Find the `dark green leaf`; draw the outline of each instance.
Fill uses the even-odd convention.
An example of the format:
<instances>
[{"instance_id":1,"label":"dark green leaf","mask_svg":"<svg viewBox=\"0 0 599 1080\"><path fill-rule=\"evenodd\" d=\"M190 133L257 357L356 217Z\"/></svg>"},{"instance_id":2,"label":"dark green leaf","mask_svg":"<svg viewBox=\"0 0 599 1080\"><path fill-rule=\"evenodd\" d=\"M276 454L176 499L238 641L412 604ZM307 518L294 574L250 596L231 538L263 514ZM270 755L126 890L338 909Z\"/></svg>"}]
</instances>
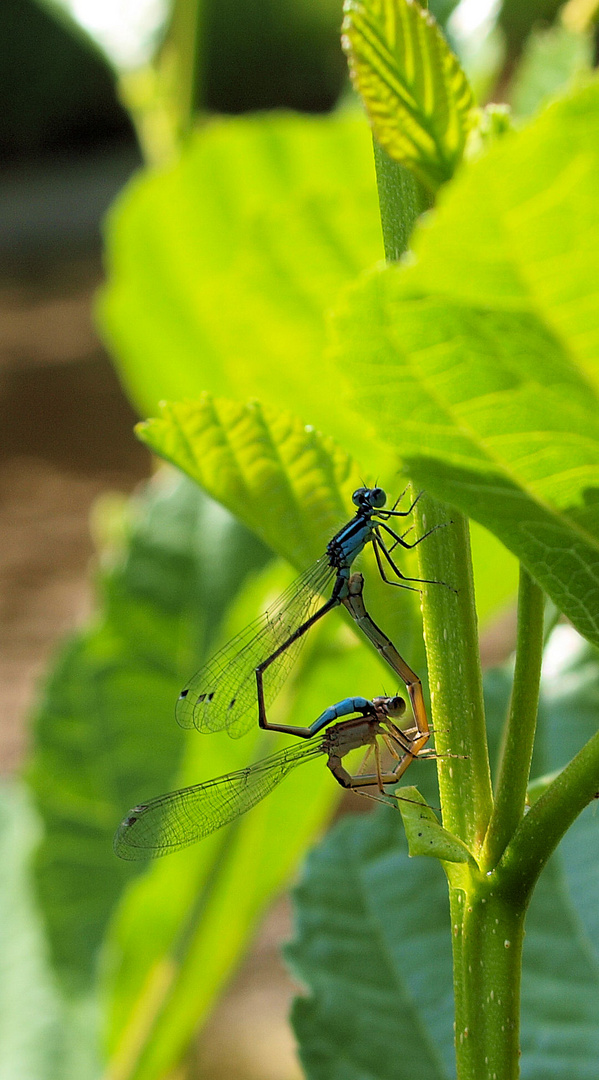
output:
<instances>
[{"instance_id":1,"label":"dark green leaf","mask_svg":"<svg viewBox=\"0 0 599 1080\"><path fill-rule=\"evenodd\" d=\"M345 818L310 856L295 896L297 913L296 940L287 953L294 969L312 996L296 1000L292 1021L299 1041L301 1058L309 1080L443 1080L452 1076L453 1034L451 951L447 889L441 867L431 859L409 859L398 813L385 807L372 816Z\"/></svg>"}]
</instances>

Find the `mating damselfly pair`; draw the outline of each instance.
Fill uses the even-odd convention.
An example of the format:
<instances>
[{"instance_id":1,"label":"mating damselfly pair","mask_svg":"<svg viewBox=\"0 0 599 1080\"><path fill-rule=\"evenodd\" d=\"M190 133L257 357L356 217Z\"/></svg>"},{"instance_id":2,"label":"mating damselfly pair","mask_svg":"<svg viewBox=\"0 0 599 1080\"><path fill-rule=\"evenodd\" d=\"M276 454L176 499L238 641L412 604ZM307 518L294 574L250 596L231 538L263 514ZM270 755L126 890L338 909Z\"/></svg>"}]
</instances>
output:
<instances>
[{"instance_id":1,"label":"mating damselfly pair","mask_svg":"<svg viewBox=\"0 0 599 1080\"><path fill-rule=\"evenodd\" d=\"M379 487L355 490L352 498L357 509L353 518L331 539L323 556L303 573L265 613L223 647L190 681L180 694L175 714L180 725L207 733L225 729L235 738L245 734L254 721L253 706L258 705L258 724L264 729L289 733L311 742L301 747L291 747L237 772L167 794L134 808L121 824L115 838L115 853L126 859L152 858L188 846L244 813L269 793L294 766L325 753L328 766L341 786L357 788L376 785L382 794L385 784L396 782L414 758L422 756L430 734L421 682L381 629L376 625L364 607L362 574L351 574L352 564L367 544L372 543L381 577L387 584L414 589L408 582L438 584L402 574L392 554L397 546L411 550L434 531L434 527L410 544L388 524L390 519L408 517L417 500L404 512L394 507L385 511L386 493ZM403 698L347 698L326 710L307 728L269 723L266 710L283 683L310 628L338 604L343 604L364 634L407 687L416 726L406 731L394 722L406 711ZM376 769L373 774L350 776L341 761L347 753L362 746L373 750ZM379 736L398 763L386 773L380 763ZM332 722L353 712L359 716L339 723ZM383 531L394 540L391 546L386 544ZM391 569L397 580L389 579L384 570ZM322 602L332 581L331 598Z\"/></svg>"}]
</instances>

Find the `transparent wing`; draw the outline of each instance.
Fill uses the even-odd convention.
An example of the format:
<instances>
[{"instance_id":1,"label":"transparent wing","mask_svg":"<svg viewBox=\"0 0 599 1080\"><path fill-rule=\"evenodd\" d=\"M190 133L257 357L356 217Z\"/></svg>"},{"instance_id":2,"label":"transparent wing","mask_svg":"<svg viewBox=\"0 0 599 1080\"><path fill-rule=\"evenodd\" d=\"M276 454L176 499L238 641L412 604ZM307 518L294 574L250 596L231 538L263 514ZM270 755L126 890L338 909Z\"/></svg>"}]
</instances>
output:
<instances>
[{"instance_id":1,"label":"transparent wing","mask_svg":"<svg viewBox=\"0 0 599 1080\"><path fill-rule=\"evenodd\" d=\"M254 721L257 698L255 669L274 652L325 602L324 593L336 572L325 555L293 582L289 587L264 613L230 641L202 668L196 673L182 691L176 707L177 721L185 728L194 726L203 733L225 729L235 738L245 734ZM265 699L267 706L279 691L306 638L301 637L279 656L264 673Z\"/></svg>"},{"instance_id":2,"label":"transparent wing","mask_svg":"<svg viewBox=\"0 0 599 1080\"><path fill-rule=\"evenodd\" d=\"M119 857L130 860L158 857L189 846L245 813L272 791L288 773L299 764L323 753L324 737L318 737L307 744L287 748L246 768L203 783L166 794L133 809L120 825L115 836L114 849Z\"/></svg>"}]
</instances>

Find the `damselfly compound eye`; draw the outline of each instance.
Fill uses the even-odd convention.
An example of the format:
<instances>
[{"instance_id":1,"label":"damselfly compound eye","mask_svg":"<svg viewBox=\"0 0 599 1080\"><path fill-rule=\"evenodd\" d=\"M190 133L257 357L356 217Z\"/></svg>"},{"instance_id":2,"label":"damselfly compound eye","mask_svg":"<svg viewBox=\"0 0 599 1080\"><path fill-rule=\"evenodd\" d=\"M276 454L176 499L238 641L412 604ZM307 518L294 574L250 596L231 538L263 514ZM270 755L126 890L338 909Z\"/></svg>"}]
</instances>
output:
<instances>
[{"instance_id":1,"label":"damselfly compound eye","mask_svg":"<svg viewBox=\"0 0 599 1080\"><path fill-rule=\"evenodd\" d=\"M399 717L405 713L406 707L405 700L399 696L389 699L387 703L387 714L393 717Z\"/></svg>"},{"instance_id":2,"label":"damselfly compound eye","mask_svg":"<svg viewBox=\"0 0 599 1080\"><path fill-rule=\"evenodd\" d=\"M386 493L381 487L375 487L369 491L369 501L374 508L382 508L386 502Z\"/></svg>"}]
</instances>

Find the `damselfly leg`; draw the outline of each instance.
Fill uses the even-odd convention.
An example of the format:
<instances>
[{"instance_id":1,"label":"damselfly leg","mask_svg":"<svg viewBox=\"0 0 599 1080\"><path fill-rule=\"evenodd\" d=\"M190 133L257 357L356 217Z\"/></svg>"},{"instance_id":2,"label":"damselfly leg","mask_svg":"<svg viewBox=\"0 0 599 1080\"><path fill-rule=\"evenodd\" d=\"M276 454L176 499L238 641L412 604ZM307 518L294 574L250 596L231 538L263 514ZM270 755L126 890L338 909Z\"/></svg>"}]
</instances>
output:
<instances>
[{"instance_id":1,"label":"damselfly leg","mask_svg":"<svg viewBox=\"0 0 599 1080\"><path fill-rule=\"evenodd\" d=\"M362 574L356 573L349 578L347 594L342 602L360 629L371 642L382 657L405 684L411 703L416 726L413 742L416 756L424 747L430 734L421 681L400 654L386 634L378 627L365 608L363 597L364 578ZM276 656L272 656L256 669L257 691L259 707L259 725L265 729L279 731L310 739L319 730L318 721L306 728L273 724L267 719L264 694L263 673Z\"/></svg>"}]
</instances>

